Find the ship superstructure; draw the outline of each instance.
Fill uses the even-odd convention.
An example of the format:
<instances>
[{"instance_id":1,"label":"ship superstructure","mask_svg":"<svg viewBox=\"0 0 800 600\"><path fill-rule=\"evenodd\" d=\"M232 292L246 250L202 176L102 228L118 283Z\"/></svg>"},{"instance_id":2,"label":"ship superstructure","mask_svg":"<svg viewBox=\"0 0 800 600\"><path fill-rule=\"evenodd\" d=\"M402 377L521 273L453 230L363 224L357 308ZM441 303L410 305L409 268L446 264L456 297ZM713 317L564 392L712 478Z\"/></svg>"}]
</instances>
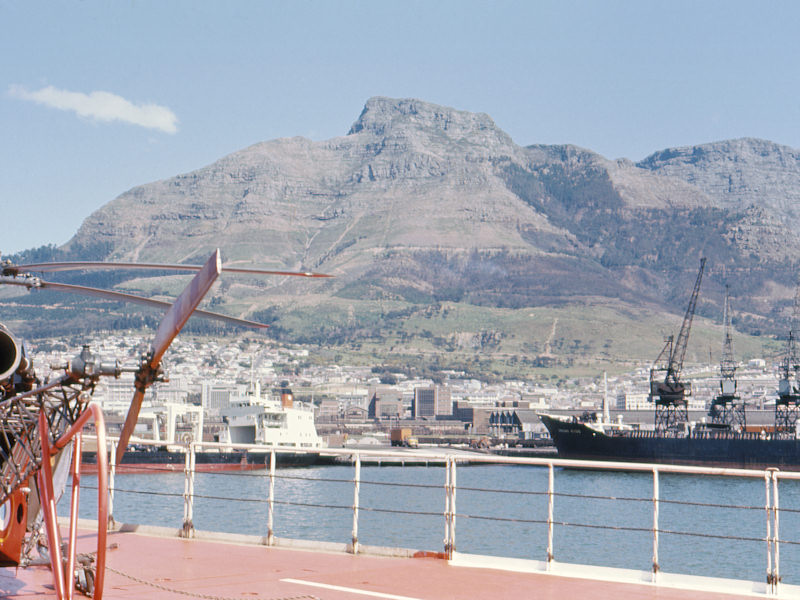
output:
<instances>
[{"instance_id":1,"label":"ship superstructure","mask_svg":"<svg viewBox=\"0 0 800 600\"><path fill-rule=\"evenodd\" d=\"M276 447L282 448L317 449L324 447L323 441L317 434L315 426L313 409L295 401L291 391L287 386L280 390L280 400L255 396L247 396L247 402L231 406L221 411L225 426L220 436L220 443L264 445L266 449Z\"/></svg>"}]
</instances>

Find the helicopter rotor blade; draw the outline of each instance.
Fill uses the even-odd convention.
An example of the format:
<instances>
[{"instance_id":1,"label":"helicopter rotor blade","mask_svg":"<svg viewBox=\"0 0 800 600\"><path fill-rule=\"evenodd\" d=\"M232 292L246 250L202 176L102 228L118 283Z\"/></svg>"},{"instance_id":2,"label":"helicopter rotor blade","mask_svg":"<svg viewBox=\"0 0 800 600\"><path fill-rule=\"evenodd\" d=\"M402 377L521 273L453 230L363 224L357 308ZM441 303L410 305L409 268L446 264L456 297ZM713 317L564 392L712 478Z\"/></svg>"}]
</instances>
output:
<instances>
[{"instance_id":1,"label":"helicopter rotor blade","mask_svg":"<svg viewBox=\"0 0 800 600\"><path fill-rule=\"evenodd\" d=\"M164 353L215 282L221 272L221 260L220 251L218 248L174 302L160 324L153 342L152 351L151 367L156 368Z\"/></svg>"},{"instance_id":2,"label":"helicopter rotor blade","mask_svg":"<svg viewBox=\"0 0 800 600\"><path fill-rule=\"evenodd\" d=\"M44 281L36 278L22 278L0 277L0 284L18 285L30 289L48 289L103 298L110 300L128 302L161 309L167 309L172 306L171 302L138 296L121 292L100 289L84 286ZM203 310L195 310L193 314L199 316L231 324L254 328L268 328L266 324Z\"/></svg>"},{"instance_id":3,"label":"helicopter rotor blade","mask_svg":"<svg viewBox=\"0 0 800 600\"><path fill-rule=\"evenodd\" d=\"M65 262L33 263L13 266L18 271L57 272L75 270L116 269L157 270L198 271L203 267L199 265L144 263L75 261L74 261ZM318 278L327 278L333 275L312 272L268 270L255 268L229 267L222 267L222 272L227 272L244 274L294 276Z\"/></svg>"},{"instance_id":4,"label":"helicopter rotor blade","mask_svg":"<svg viewBox=\"0 0 800 600\"><path fill-rule=\"evenodd\" d=\"M137 375L136 390L121 433L116 455L116 463L120 464L127 448L128 442L136 424L146 388L151 385L157 375L161 360L168 348L220 274L221 266L220 252L218 248L174 302L160 324L148 354Z\"/></svg>"},{"instance_id":5,"label":"helicopter rotor blade","mask_svg":"<svg viewBox=\"0 0 800 600\"><path fill-rule=\"evenodd\" d=\"M144 397L144 389L141 390L137 389L134 394L132 401L127 414L125 422L121 431L115 457L115 464L120 465L127 448L128 443L135 427Z\"/></svg>"}]
</instances>

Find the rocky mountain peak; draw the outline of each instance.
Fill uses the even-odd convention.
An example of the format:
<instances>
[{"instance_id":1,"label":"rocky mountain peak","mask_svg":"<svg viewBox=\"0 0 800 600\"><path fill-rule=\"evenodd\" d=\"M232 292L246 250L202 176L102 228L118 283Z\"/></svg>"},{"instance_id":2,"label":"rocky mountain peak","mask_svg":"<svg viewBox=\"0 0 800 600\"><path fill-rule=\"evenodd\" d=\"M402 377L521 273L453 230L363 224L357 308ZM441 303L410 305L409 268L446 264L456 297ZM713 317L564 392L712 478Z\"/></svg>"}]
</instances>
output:
<instances>
[{"instance_id":1,"label":"rocky mountain peak","mask_svg":"<svg viewBox=\"0 0 800 600\"><path fill-rule=\"evenodd\" d=\"M395 99L384 97L373 97L367 101L358 119L352 126L348 135L366 132L379 136L385 136L396 130L420 129L444 134L451 139L471 138L476 135L498 137L507 143L512 143L510 137L499 129L488 114L462 111L415 99Z\"/></svg>"}]
</instances>

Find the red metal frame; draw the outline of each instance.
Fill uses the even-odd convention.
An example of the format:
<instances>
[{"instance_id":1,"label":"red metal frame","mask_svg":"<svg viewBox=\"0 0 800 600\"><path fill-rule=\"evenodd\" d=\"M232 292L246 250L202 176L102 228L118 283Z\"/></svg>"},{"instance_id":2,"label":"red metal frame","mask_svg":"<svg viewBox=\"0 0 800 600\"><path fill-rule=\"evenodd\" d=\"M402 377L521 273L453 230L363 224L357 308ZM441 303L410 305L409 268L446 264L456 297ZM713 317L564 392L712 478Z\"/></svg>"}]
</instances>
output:
<instances>
[{"instance_id":1,"label":"red metal frame","mask_svg":"<svg viewBox=\"0 0 800 600\"><path fill-rule=\"evenodd\" d=\"M41 506L43 511L52 571L58 600L72 600L74 587L74 572L76 548L82 441L81 431L93 415L97 438L98 496L97 550L95 563L94 600L102 600L105 569L108 516L108 461L106 448L104 416L98 404L92 402L64 435L51 445L47 420L43 410L39 414L39 425L42 450L42 466L37 475ZM74 455L72 465L72 487L67 565L65 574L61 552L61 537L57 521L56 502L53 488L52 455L63 448L74 438L75 440Z\"/></svg>"}]
</instances>

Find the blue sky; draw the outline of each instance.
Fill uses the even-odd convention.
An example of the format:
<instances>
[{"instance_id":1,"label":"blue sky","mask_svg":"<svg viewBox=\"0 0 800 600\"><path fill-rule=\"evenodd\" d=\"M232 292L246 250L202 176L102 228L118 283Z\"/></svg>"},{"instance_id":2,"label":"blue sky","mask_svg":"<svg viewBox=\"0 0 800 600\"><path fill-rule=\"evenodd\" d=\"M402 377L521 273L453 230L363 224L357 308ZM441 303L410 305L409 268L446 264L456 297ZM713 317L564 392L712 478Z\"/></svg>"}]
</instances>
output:
<instances>
[{"instance_id":1,"label":"blue sky","mask_svg":"<svg viewBox=\"0 0 800 600\"><path fill-rule=\"evenodd\" d=\"M44 244L67 242L87 215L131 187L200 168L231 152L260 141L298 135L320 140L345 134L370 96L412 97L460 109L488 113L519 145L573 143L609 157L639 159L664 148L747 136L760 137L800 149L800 2L671 1L358 1L222 2L150 0L0 1L0 193L5 225L0 251L9 253Z\"/></svg>"}]
</instances>

